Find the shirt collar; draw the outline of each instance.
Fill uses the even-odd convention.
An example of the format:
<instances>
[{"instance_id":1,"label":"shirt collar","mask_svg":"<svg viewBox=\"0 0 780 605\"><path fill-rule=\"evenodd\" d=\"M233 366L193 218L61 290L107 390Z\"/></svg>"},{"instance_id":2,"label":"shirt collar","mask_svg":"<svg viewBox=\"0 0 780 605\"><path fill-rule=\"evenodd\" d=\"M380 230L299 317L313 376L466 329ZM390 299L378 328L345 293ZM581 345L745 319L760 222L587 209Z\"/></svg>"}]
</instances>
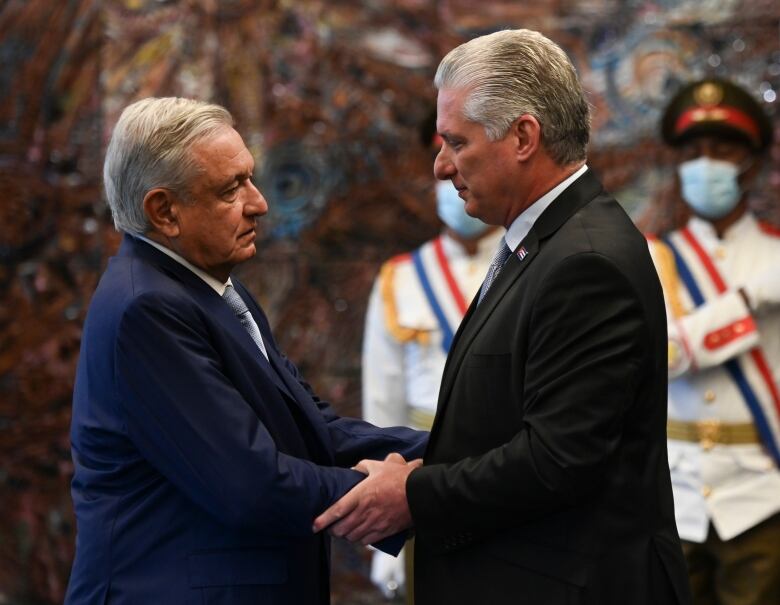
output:
<instances>
[{"instance_id":1,"label":"shirt collar","mask_svg":"<svg viewBox=\"0 0 780 605\"><path fill-rule=\"evenodd\" d=\"M589 169L585 163L583 166L533 203L520 214L512 223L507 230L505 238L507 245L513 252L531 229L538 218L544 211L563 191Z\"/></svg>"},{"instance_id":2,"label":"shirt collar","mask_svg":"<svg viewBox=\"0 0 780 605\"><path fill-rule=\"evenodd\" d=\"M197 267L175 252L165 246L146 237L138 234L133 234L134 237L143 241L154 247L191 271L205 282L221 296L222 296L227 286L233 284L229 277L227 282L223 283L208 274L201 269Z\"/></svg>"},{"instance_id":3,"label":"shirt collar","mask_svg":"<svg viewBox=\"0 0 780 605\"><path fill-rule=\"evenodd\" d=\"M702 218L693 215L688 222L688 226L695 235L705 241L711 241L713 242L733 240L757 229L757 221L754 215L749 211L743 214L738 220L727 228L723 235L722 241L719 239L714 227L710 222Z\"/></svg>"}]
</instances>

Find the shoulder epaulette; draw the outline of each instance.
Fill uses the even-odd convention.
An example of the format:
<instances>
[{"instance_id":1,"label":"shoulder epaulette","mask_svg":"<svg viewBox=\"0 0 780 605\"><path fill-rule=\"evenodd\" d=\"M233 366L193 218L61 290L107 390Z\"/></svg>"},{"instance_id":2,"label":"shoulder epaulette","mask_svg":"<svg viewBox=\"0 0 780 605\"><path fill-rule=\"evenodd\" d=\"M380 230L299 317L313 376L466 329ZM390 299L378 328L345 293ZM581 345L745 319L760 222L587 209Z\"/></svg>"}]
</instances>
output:
<instances>
[{"instance_id":1,"label":"shoulder epaulette","mask_svg":"<svg viewBox=\"0 0 780 605\"><path fill-rule=\"evenodd\" d=\"M655 262L657 271L667 303L672 314L676 318L681 317L684 313L684 309L679 296L679 277L677 271L676 263L673 251L664 241L653 234L644 234L652 248L652 255Z\"/></svg>"},{"instance_id":2,"label":"shoulder epaulette","mask_svg":"<svg viewBox=\"0 0 780 605\"><path fill-rule=\"evenodd\" d=\"M394 283L396 268L401 264L407 261L411 261L411 255L407 253L393 257L382 265L379 276L379 292L383 303L385 324L389 333L400 342L408 342L416 340L423 345L428 344L429 336L427 332L407 327L401 326L398 320L398 311L394 288Z\"/></svg>"}]
</instances>

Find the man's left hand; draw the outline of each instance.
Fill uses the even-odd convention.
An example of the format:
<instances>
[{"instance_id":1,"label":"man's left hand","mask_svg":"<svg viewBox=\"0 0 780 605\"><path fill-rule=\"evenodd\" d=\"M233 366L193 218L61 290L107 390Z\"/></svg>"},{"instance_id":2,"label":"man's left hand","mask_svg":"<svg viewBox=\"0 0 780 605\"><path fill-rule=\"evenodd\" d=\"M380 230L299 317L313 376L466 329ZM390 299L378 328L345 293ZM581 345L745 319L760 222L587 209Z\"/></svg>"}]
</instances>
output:
<instances>
[{"instance_id":1,"label":"man's left hand","mask_svg":"<svg viewBox=\"0 0 780 605\"><path fill-rule=\"evenodd\" d=\"M318 532L326 528L332 535L367 545L412 527L412 520L406 497L406 481L409 474L423 464L421 458L407 463L401 455L395 453L387 456L384 461L363 460L354 469L369 475L361 482L314 520L313 531Z\"/></svg>"}]
</instances>

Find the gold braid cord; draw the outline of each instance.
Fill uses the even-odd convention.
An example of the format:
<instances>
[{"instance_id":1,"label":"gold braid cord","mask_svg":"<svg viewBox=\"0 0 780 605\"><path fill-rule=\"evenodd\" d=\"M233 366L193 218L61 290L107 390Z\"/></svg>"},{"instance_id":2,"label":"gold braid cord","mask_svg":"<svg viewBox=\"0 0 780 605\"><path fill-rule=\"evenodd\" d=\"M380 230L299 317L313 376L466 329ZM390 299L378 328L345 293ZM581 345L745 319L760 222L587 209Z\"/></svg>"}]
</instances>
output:
<instances>
[{"instance_id":1,"label":"gold braid cord","mask_svg":"<svg viewBox=\"0 0 780 605\"><path fill-rule=\"evenodd\" d=\"M400 342L404 343L416 340L420 345L427 345L429 342L429 332L401 326L398 321L398 314L394 290L395 268L398 260L392 259L383 265L380 271L380 295L383 302L385 323L389 333Z\"/></svg>"},{"instance_id":2,"label":"gold braid cord","mask_svg":"<svg viewBox=\"0 0 780 605\"><path fill-rule=\"evenodd\" d=\"M679 280L673 253L669 247L664 243L658 240L652 240L652 248L657 270L667 302L674 318L678 318L684 315L685 313L679 294Z\"/></svg>"}]
</instances>

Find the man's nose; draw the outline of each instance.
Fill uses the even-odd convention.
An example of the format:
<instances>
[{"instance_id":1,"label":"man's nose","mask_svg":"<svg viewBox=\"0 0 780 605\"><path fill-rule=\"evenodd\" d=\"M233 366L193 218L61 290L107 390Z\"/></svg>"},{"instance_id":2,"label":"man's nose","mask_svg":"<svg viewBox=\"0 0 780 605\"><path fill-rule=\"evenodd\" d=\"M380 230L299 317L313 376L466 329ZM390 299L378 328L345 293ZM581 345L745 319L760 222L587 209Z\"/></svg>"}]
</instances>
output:
<instances>
[{"instance_id":1,"label":"man's nose","mask_svg":"<svg viewBox=\"0 0 780 605\"><path fill-rule=\"evenodd\" d=\"M262 194L252 181L249 179L248 186L248 198L244 210L246 215L253 216L258 215L262 216L268 212L268 203Z\"/></svg>"},{"instance_id":2,"label":"man's nose","mask_svg":"<svg viewBox=\"0 0 780 605\"><path fill-rule=\"evenodd\" d=\"M456 172L455 168L449 157L449 154L446 150L446 145L443 145L436 157L434 163L434 175L437 179L442 180L451 179Z\"/></svg>"}]
</instances>

